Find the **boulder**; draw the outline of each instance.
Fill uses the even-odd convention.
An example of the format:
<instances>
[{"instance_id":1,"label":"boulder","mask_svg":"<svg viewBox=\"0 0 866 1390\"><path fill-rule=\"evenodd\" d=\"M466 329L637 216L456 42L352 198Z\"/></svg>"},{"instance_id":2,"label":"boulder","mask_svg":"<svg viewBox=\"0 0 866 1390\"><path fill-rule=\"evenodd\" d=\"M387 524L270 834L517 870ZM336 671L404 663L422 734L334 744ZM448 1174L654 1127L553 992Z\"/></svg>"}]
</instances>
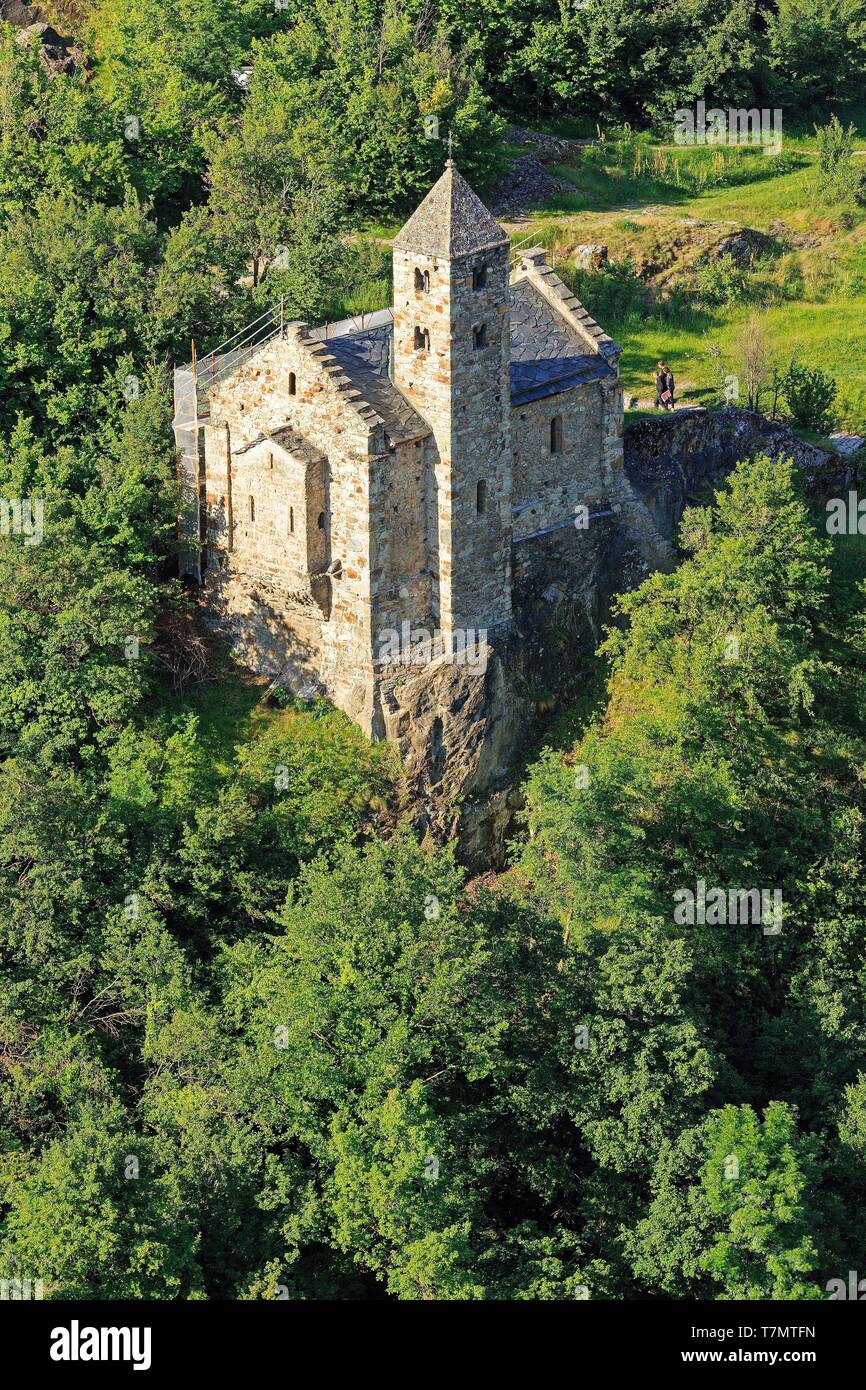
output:
<instances>
[{"instance_id":1,"label":"boulder","mask_svg":"<svg viewBox=\"0 0 866 1390\"><path fill-rule=\"evenodd\" d=\"M580 269L597 270L608 263L608 246L601 244L584 244L575 246L573 255L575 266Z\"/></svg>"},{"instance_id":2,"label":"boulder","mask_svg":"<svg viewBox=\"0 0 866 1390\"><path fill-rule=\"evenodd\" d=\"M774 238L753 228L744 227L722 237L708 253L708 259L717 260L729 255L737 267L743 270L748 270L756 260L776 249L776 242Z\"/></svg>"},{"instance_id":3,"label":"boulder","mask_svg":"<svg viewBox=\"0 0 866 1390\"><path fill-rule=\"evenodd\" d=\"M16 43L22 47L35 47L39 49L40 57L43 64L50 76L62 75L72 77L78 76L82 82L89 80L90 74L87 57L83 50L77 47L72 40L64 37L50 24L39 21L21 29L16 38Z\"/></svg>"},{"instance_id":4,"label":"boulder","mask_svg":"<svg viewBox=\"0 0 866 1390\"><path fill-rule=\"evenodd\" d=\"M491 201L494 212L498 215L519 213L529 207L542 203L560 193L564 186L562 181L553 176L534 155L527 155L518 159L499 180L494 188Z\"/></svg>"}]
</instances>

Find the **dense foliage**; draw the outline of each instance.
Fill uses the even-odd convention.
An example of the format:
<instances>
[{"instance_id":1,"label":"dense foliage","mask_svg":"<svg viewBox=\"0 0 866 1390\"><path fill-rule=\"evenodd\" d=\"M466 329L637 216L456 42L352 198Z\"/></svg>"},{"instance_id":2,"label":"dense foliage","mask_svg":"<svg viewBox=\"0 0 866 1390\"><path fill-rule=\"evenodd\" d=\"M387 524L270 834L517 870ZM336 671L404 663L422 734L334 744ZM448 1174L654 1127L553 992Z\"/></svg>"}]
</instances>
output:
<instances>
[{"instance_id":1,"label":"dense foliage","mask_svg":"<svg viewBox=\"0 0 866 1390\"><path fill-rule=\"evenodd\" d=\"M406 824L395 759L326 707L259 711L223 736L195 702L171 692L171 649L190 624L173 559L176 507L167 369L194 337L213 343L279 294L297 314L336 310L360 277L385 284L377 243L346 237L356 215L397 215L440 169L449 130L462 168L481 180L494 169L502 111L666 117L698 96L806 102L863 79L864 10L851 0L659 7L497 3L380 5L308 0L105 0L73 8L95 65L92 82L53 78L0 27L0 497L40 502L39 527L5 527L0 548L0 1277L43 1280L47 1297L242 1298L816 1298L862 1251L866 1086L862 769L866 759L864 593L813 526L792 465L742 464L713 507L686 513L682 564L626 596L602 653L610 672L605 702L575 746L549 748L528 771L526 823L509 872L468 883L450 851L421 843ZM698 883L782 892L782 930L676 921L675 894Z\"/></svg>"}]
</instances>

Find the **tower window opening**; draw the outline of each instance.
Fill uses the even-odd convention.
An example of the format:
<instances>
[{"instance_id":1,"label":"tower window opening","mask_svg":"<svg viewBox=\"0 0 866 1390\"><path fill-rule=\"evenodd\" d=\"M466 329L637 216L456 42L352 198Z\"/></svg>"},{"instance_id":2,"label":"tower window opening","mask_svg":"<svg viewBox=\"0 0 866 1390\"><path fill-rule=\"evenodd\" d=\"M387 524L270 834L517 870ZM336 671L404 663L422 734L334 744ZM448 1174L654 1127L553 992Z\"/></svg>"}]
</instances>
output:
<instances>
[{"instance_id":1,"label":"tower window opening","mask_svg":"<svg viewBox=\"0 0 866 1390\"><path fill-rule=\"evenodd\" d=\"M483 349L486 345L486 326L483 324L473 328L473 346L475 350Z\"/></svg>"},{"instance_id":2,"label":"tower window opening","mask_svg":"<svg viewBox=\"0 0 866 1390\"><path fill-rule=\"evenodd\" d=\"M562 450L562 416L554 416L550 423L550 453L560 453Z\"/></svg>"},{"instance_id":3,"label":"tower window opening","mask_svg":"<svg viewBox=\"0 0 866 1390\"><path fill-rule=\"evenodd\" d=\"M414 332L414 346L415 350L429 350L430 346L430 334L428 329L416 326Z\"/></svg>"},{"instance_id":4,"label":"tower window opening","mask_svg":"<svg viewBox=\"0 0 866 1390\"><path fill-rule=\"evenodd\" d=\"M487 505L487 481L482 479L478 481L476 489L476 512L479 516L485 514Z\"/></svg>"},{"instance_id":5,"label":"tower window opening","mask_svg":"<svg viewBox=\"0 0 866 1390\"><path fill-rule=\"evenodd\" d=\"M249 498L249 519L251 523L255 521L255 499L251 495Z\"/></svg>"},{"instance_id":6,"label":"tower window opening","mask_svg":"<svg viewBox=\"0 0 866 1390\"><path fill-rule=\"evenodd\" d=\"M473 291L480 291L487 287L487 267L478 267L473 270L472 283Z\"/></svg>"},{"instance_id":7,"label":"tower window opening","mask_svg":"<svg viewBox=\"0 0 866 1390\"><path fill-rule=\"evenodd\" d=\"M416 268L414 274L415 290L428 293L430 289L430 276L429 271Z\"/></svg>"},{"instance_id":8,"label":"tower window opening","mask_svg":"<svg viewBox=\"0 0 866 1390\"><path fill-rule=\"evenodd\" d=\"M325 526L325 513L321 512L318 516L318 520L317 522L318 528L324 530Z\"/></svg>"},{"instance_id":9,"label":"tower window opening","mask_svg":"<svg viewBox=\"0 0 866 1390\"><path fill-rule=\"evenodd\" d=\"M290 371L288 381L288 393L293 396L295 396L297 392L297 385L296 374Z\"/></svg>"}]
</instances>

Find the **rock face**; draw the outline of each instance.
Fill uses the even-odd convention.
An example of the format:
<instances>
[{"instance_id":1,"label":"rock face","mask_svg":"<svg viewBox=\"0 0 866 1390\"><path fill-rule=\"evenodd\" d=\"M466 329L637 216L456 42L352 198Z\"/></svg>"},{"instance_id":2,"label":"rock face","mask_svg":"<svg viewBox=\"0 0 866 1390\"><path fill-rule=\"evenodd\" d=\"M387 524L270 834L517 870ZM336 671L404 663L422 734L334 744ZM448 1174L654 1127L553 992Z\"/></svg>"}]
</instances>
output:
<instances>
[{"instance_id":1,"label":"rock face","mask_svg":"<svg viewBox=\"0 0 866 1390\"><path fill-rule=\"evenodd\" d=\"M38 6L29 6L21 0L0 0L0 19L15 27L25 28L39 22L42 18L42 14Z\"/></svg>"},{"instance_id":2,"label":"rock face","mask_svg":"<svg viewBox=\"0 0 866 1390\"><path fill-rule=\"evenodd\" d=\"M382 694L387 737L399 745L418 828L441 842L461 837L461 853L468 863L482 864L492 858L501 861L505 833L520 798L508 784L510 760L533 716L533 704L516 679L519 661L516 642L502 638L473 669L442 659L386 683Z\"/></svg>"},{"instance_id":3,"label":"rock face","mask_svg":"<svg viewBox=\"0 0 866 1390\"><path fill-rule=\"evenodd\" d=\"M507 173L502 176L494 188L491 202L497 215L515 214L542 203L560 193L564 186L562 181L550 173L536 156L531 154L519 158Z\"/></svg>"},{"instance_id":4,"label":"rock face","mask_svg":"<svg viewBox=\"0 0 866 1390\"><path fill-rule=\"evenodd\" d=\"M585 244L575 246L573 254L576 267L583 269L598 270L608 262L608 246L601 244Z\"/></svg>"},{"instance_id":5,"label":"rock face","mask_svg":"<svg viewBox=\"0 0 866 1390\"><path fill-rule=\"evenodd\" d=\"M628 426L624 438L624 467L632 488L642 498L660 531L673 539L686 506L708 503L714 490L739 460L765 453L773 460L790 457L803 472L808 495L821 499L842 494L852 479L855 466L849 461L796 438L787 425L735 406L718 411L684 410L656 419L639 419Z\"/></svg>"},{"instance_id":6,"label":"rock face","mask_svg":"<svg viewBox=\"0 0 866 1390\"><path fill-rule=\"evenodd\" d=\"M754 261L776 249L776 243L773 237L752 228L744 227L739 230L724 237L715 245L709 255L711 260L718 260L729 255L739 269L749 270Z\"/></svg>"},{"instance_id":7,"label":"rock face","mask_svg":"<svg viewBox=\"0 0 866 1390\"><path fill-rule=\"evenodd\" d=\"M543 716L558 704L573 699L582 684L614 596L639 584L653 568L668 568L674 561L673 541L686 506L706 503L738 461L764 452L773 459L792 457L804 474L808 494L817 500L844 495L856 475L854 462L798 440L784 424L734 407L715 412L693 410L632 422L624 434L624 471L634 502L593 518L586 533L562 532L521 553L519 545L514 552L514 624L510 638L498 634L489 650L483 674L443 662L420 668L414 676L390 684L385 701L387 732L400 748L419 827L440 841L457 840L460 857L474 871L502 867L521 801L513 770L515 762L541 729Z\"/></svg>"}]
</instances>

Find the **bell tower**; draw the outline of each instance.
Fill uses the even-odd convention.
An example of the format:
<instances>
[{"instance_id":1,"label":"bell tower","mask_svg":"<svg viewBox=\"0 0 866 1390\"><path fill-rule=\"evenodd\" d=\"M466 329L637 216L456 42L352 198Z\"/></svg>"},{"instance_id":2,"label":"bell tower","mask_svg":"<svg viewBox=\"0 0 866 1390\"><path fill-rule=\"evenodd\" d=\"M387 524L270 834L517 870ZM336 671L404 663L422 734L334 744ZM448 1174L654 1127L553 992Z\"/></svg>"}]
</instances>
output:
<instances>
[{"instance_id":1,"label":"bell tower","mask_svg":"<svg viewBox=\"0 0 866 1390\"><path fill-rule=\"evenodd\" d=\"M509 239L449 159L442 175L394 241L394 301L393 380L430 427L436 444L436 508L428 544L431 566L438 577L438 621L443 635L495 627L511 618L511 564L512 448L510 434L509 367Z\"/></svg>"}]
</instances>

